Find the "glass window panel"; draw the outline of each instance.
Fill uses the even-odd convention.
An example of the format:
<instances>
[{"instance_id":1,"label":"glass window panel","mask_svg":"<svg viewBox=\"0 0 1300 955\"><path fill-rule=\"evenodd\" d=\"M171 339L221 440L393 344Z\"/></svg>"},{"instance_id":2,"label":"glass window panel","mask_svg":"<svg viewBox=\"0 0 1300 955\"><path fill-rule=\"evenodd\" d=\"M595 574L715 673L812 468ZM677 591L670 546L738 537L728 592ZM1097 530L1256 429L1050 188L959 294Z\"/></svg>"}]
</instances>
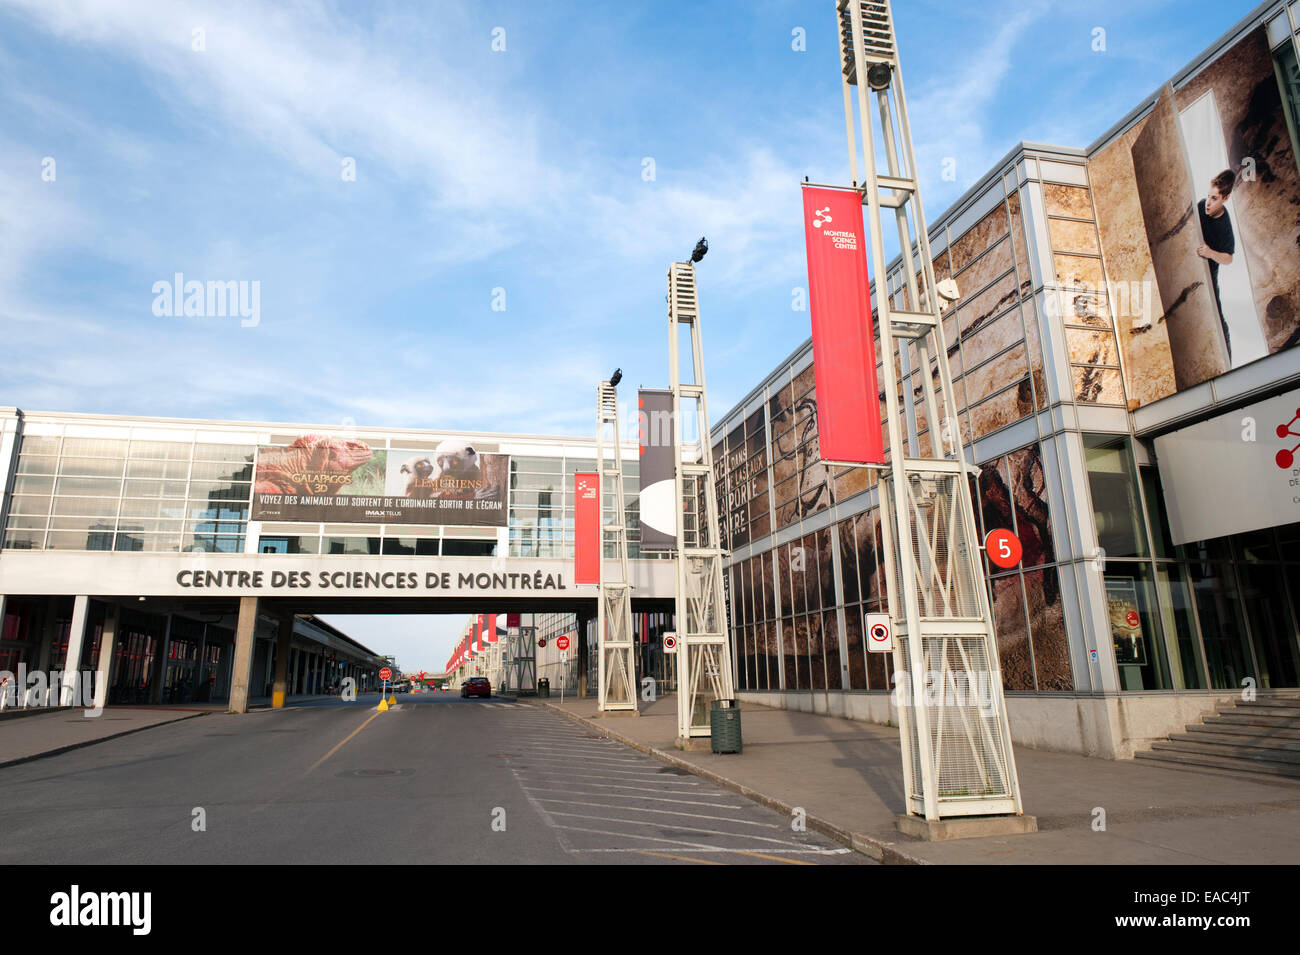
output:
<instances>
[{"instance_id":1,"label":"glass window panel","mask_svg":"<svg viewBox=\"0 0 1300 955\"><path fill-rule=\"evenodd\" d=\"M1073 692L1074 684L1057 568L1049 568L1026 571L1023 575L1038 692Z\"/></svg>"},{"instance_id":2,"label":"glass window panel","mask_svg":"<svg viewBox=\"0 0 1300 955\"><path fill-rule=\"evenodd\" d=\"M235 464L219 462L207 462L195 461L192 466L190 477L192 481L229 482L251 482L253 475L253 467L252 463Z\"/></svg>"},{"instance_id":3,"label":"glass window panel","mask_svg":"<svg viewBox=\"0 0 1300 955\"><path fill-rule=\"evenodd\" d=\"M230 500L247 501L251 500L251 485L246 483L204 482L191 481L188 495L191 500Z\"/></svg>"},{"instance_id":4,"label":"glass window panel","mask_svg":"<svg viewBox=\"0 0 1300 955\"><path fill-rule=\"evenodd\" d=\"M127 461L126 470L126 477L131 478L147 478L185 480L188 476L190 465L188 461L182 460L137 460L133 458Z\"/></svg>"},{"instance_id":5,"label":"glass window panel","mask_svg":"<svg viewBox=\"0 0 1300 955\"><path fill-rule=\"evenodd\" d=\"M807 689L806 679L807 667L806 657L802 657L799 652L795 621L791 619L784 619L779 622L782 642L781 649L784 667L785 690ZM802 616L796 619L800 621L805 620ZM806 646L806 632L803 641ZM806 630L806 624L802 624L802 628Z\"/></svg>"},{"instance_id":6,"label":"glass window panel","mask_svg":"<svg viewBox=\"0 0 1300 955\"><path fill-rule=\"evenodd\" d=\"M58 458L41 456L24 453L20 455L17 472L21 474L54 474L57 469Z\"/></svg>"},{"instance_id":7,"label":"glass window panel","mask_svg":"<svg viewBox=\"0 0 1300 955\"><path fill-rule=\"evenodd\" d=\"M113 478L61 477L57 481L56 493L60 495L93 496L117 496L122 486L122 480Z\"/></svg>"},{"instance_id":8,"label":"glass window panel","mask_svg":"<svg viewBox=\"0 0 1300 955\"><path fill-rule=\"evenodd\" d=\"M244 545L244 536L218 536L198 534L185 535L183 550L189 552L234 553L242 553Z\"/></svg>"},{"instance_id":9,"label":"glass window panel","mask_svg":"<svg viewBox=\"0 0 1300 955\"><path fill-rule=\"evenodd\" d=\"M511 460L511 472L530 472L534 474L545 474L558 475L563 472L563 463L561 459L550 457L537 457L514 455Z\"/></svg>"},{"instance_id":10,"label":"glass window panel","mask_svg":"<svg viewBox=\"0 0 1300 955\"><path fill-rule=\"evenodd\" d=\"M183 501L160 499L126 499L121 502L120 518L124 520L132 518L164 518L181 519L186 516L186 507Z\"/></svg>"},{"instance_id":11,"label":"glass window panel","mask_svg":"<svg viewBox=\"0 0 1300 955\"><path fill-rule=\"evenodd\" d=\"M118 551L157 552L178 552L180 548L181 538L179 534L124 534L119 532L116 536L114 549Z\"/></svg>"},{"instance_id":12,"label":"glass window panel","mask_svg":"<svg viewBox=\"0 0 1300 955\"><path fill-rule=\"evenodd\" d=\"M865 649L863 645L861 609L857 604L845 607L845 632L848 657L847 661L849 669L849 690L868 690L865 654Z\"/></svg>"},{"instance_id":13,"label":"glass window panel","mask_svg":"<svg viewBox=\"0 0 1300 955\"><path fill-rule=\"evenodd\" d=\"M860 582L858 574L856 550L852 520L841 521L837 526L840 550L841 586L845 603L854 603L860 599Z\"/></svg>"},{"instance_id":14,"label":"glass window panel","mask_svg":"<svg viewBox=\"0 0 1300 955\"><path fill-rule=\"evenodd\" d=\"M65 437L62 452L65 458L72 456L88 456L118 458L126 457L127 440L100 438L85 438Z\"/></svg>"},{"instance_id":15,"label":"glass window panel","mask_svg":"<svg viewBox=\"0 0 1300 955\"><path fill-rule=\"evenodd\" d=\"M77 530L79 531L53 531L49 533L46 542L46 549L64 550L97 551L112 549L113 534L111 530L106 532Z\"/></svg>"},{"instance_id":16,"label":"glass window panel","mask_svg":"<svg viewBox=\"0 0 1300 955\"><path fill-rule=\"evenodd\" d=\"M835 578L833 556L831 545L830 530L828 526L816 532L818 551L818 561L816 567L816 580L820 590L822 609L830 609L836 605L835 590Z\"/></svg>"},{"instance_id":17,"label":"glass window panel","mask_svg":"<svg viewBox=\"0 0 1300 955\"><path fill-rule=\"evenodd\" d=\"M1023 548L1021 566L1027 568L1053 563L1055 558L1045 477L1039 444L1035 444L1007 455L1008 474L1011 482L1011 492L1015 509L1015 530Z\"/></svg>"},{"instance_id":18,"label":"glass window panel","mask_svg":"<svg viewBox=\"0 0 1300 955\"><path fill-rule=\"evenodd\" d=\"M13 493L18 494L33 494L48 495L52 493L55 478L47 476L33 476L20 474L14 478Z\"/></svg>"},{"instance_id":19,"label":"glass window panel","mask_svg":"<svg viewBox=\"0 0 1300 955\"><path fill-rule=\"evenodd\" d=\"M32 529L18 529L10 527L6 529L2 546L7 549L26 550L38 550L43 548L44 531Z\"/></svg>"},{"instance_id":20,"label":"glass window panel","mask_svg":"<svg viewBox=\"0 0 1300 955\"><path fill-rule=\"evenodd\" d=\"M10 500L10 513L14 515L43 515L49 512L51 499L47 496L14 495Z\"/></svg>"},{"instance_id":21,"label":"glass window panel","mask_svg":"<svg viewBox=\"0 0 1300 955\"><path fill-rule=\"evenodd\" d=\"M366 538L356 537L323 537L321 553L333 555L372 555L381 553L381 540L377 537Z\"/></svg>"},{"instance_id":22,"label":"glass window panel","mask_svg":"<svg viewBox=\"0 0 1300 955\"><path fill-rule=\"evenodd\" d=\"M1138 557L1147 555L1146 536L1142 521L1143 511L1139 501L1134 464L1127 440L1093 435L1084 435L1089 484L1099 543L1107 557Z\"/></svg>"},{"instance_id":23,"label":"glass window panel","mask_svg":"<svg viewBox=\"0 0 1300 955\"><path fill-rule=\"evenodd\" d=\"M186 494L186 481L167 481L128 479L123 483L123 496L133 498L157 498L161 497L184 498Z\"/></svg>"},{"instance_id":24,"label":"glass window panel","mask_svg":"<svg viewBox=\"0 0 1300 955\"><path fill-rule=\"evenodd\" d=\"M1300 662L1297 658L1296 638L1297 630L1292 620L1290 606L1287 596L1288 584L1281 566L1273 564L1244 563L1237 566L1257 662L1260 670L1260 688L1300 687Z\"/></svg>"},{"instance_id":25,"label":"glass window panel","mask_svg":"<svg viewBox=\"0 0 1300 955\"><path fill-rule=\"evenodd\" d=\"M60 441L59 437L45 436L23 436L20 445L22 455L57 455L59 451Z\"/></svg>"},{"instance_id":26,"label":"glass window panel","mask_svg":"<svg viewBox=\"0 0 1300 955\"><path fill-rule=\"evenodd\" d=\"M244 445L205 444L199 443L194 446L194 461L209 461L226 462L234 464L252 461L255 451L254 445Z\"/></svg>"},{"instance_id":27,"label":"glass window panel","mask_svg":"<svg viewBox=\"0 0 1300 955\"><path fill-rule=\"evenodd\" d=\"M188 462L191 456L192 444L188 442L136 441L132 441L130 447L130 458L135 459L153 459Z\"/></svg>"},{"instance_id":28,"label":"glass window panel","mask_svg":"<svg viewBox=\"0 0 1300 955\"><path fill-rule=\"evenodd\" d=\"M70 457L65 455L60 461L59 474L64 475L75 475L93 477L121 477L124 469L124 460L119 458Z\"/></svg>"},{"instance_id":29,"label":"glass window panel","mask_svg":"<svg viewBox=\"0 0 1300 955\"><path fill-rule=\"evenodd\" d=\"M1126 690L1173 689L1154 589L1151 583L1151 566L1145 563L1116 562L1108 564L1105 576L1109 620L1121 687Z\"/></svg>"},{"instance_id":30,"label":"glass window panel","mask_svg":"<svg viewBox=\"0 0 1300 955\"><path fill-rule=\"evenodd\" d=\"M69 497L54 499L53 514L60 515L106 516L111 517L117 514L118 501L116 497Z\"/></svg>"},{"instance_id":31,"label":"glass window panel","mask_svg":"<svg viewBox=\"0 0 1300 955\"><path fill-rule=\"evenodd\" d=\"M808 616L806 624L807 630L807 647L810 687L814 689L826 690L827 686L825 634L823 624L823 614L813 613Z\"/></svg>"},{"instance_id":32,"label":"glass window panel","mask_svg":"<svg viewBox=\"0 0 1300 955\"><path fill-rule=\"evenodd\" d=\"M1231 564L1192 562L1188 567L1197 609L1211 686L1216 689L1240 690L1245 677L1258 678L1245 637L1245 627L1239 593Z\"/></svg>"},{"instance_id":33,"label":"glass window panel","mask_svg":"<svg viewBox=\"0 0 1300 955\"><path fill-rule=\"evenodd\" d=\"M1003 674L1004 690L1031 691L1035 689L1032 657L1024 610L1025 602L1019 573L1012 573L989 582L999 655Z\"/></svg>"},{"instance_id":34,"label":"glass window panel","mask_svg":"<svg viewBox=\"0 0 1300 955\"><path fill-rule=\"evenodd\" d=\"M1166 638L1172 637L1175 645L1169 655L1175 688L1183 689L1205 689L1205 666L1196 632L1185 568L1179 565L1156 564L1156 583L1161 617Z\"/></svg>"}]
</instances>

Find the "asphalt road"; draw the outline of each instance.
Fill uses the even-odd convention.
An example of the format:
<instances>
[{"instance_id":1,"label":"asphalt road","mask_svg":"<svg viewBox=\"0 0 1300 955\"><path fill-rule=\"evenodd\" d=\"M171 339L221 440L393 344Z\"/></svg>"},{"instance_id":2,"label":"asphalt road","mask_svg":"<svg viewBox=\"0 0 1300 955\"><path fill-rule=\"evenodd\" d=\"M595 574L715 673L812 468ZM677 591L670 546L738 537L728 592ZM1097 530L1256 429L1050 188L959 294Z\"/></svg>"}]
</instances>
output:
<instances>
[{"instance_id":1,"label":"asphalt road","mask_svg":"<svg viewBox=\"0 0 1300 955\"><path fill-rule=\"evenodd\" d=\"M418 694L405 696L389 712L376 711L377 695L346 703L331 700L236 716L204 715L56 756L0 769L1 863L222 863L863 864L871 861L813 832L794 832L789 819L733 793L597 735L554 713L522 703Z\"/></svg>"}]
</instances>

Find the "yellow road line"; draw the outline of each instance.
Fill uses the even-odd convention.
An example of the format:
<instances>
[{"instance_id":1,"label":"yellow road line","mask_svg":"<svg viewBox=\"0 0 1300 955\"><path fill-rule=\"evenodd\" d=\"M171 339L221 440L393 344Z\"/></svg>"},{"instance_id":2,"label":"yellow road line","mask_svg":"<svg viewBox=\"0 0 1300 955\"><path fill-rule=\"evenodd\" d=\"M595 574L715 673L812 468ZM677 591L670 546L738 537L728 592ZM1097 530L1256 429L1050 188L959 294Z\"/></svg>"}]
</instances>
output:
<instances>
[{"instance_id":1,"label":"yellow road line","mask_svg":"<svg viewBox=\"0 0 1300 955\"><path fill-rule=\"evenodd\" d=\"M701 859L685 856L676 855L645 850L634 850L640 854L659 857L681 861L686 861L699 864L712 865L725 865L725 863Z\"/></svg>"},{"instance_id":2,"label":"yellow road line","mask_svg":"<svg viewBox=\"0 0 1300 955\"><path fill-rule=\"evenodd\" d=\"M743 850L725 850L727 851L754 857L796 865L816 865L816 863L805 861L788 859L783 857L756 852Z\"/></svg>"},{"instance_id":3,"label":"yellow road line","mask_svg":"<svg viewBox=\"0 0 1300 955\"><path fill-rule=\"evenodd\" d=\"M336 745L307 770L308 775L332 756L344 745L353 738L373 720L381 713L377 711L351 733Z\"/></svg>"}]
</instances>

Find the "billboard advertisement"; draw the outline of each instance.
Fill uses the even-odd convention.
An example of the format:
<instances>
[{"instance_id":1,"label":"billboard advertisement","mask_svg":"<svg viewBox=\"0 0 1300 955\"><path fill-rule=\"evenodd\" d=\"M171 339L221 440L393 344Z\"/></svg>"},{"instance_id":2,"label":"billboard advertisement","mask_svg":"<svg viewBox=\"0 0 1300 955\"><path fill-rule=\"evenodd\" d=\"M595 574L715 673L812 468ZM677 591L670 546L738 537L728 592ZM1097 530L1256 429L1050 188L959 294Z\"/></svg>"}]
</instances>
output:
<instances>
[{"instance_id":1,"label":"billboard advertisement","mask_svg":"<svg viewBox=\"0 0 1300 955\"><path fill-rule=\"evenodd\" d=\"M1294 134L1278 78L1296 75L1295 55L1289 42L1272 52L1263 25L1247 35L1177 89L1167 84L1148 114L1094 155L1089 163L1109 294L1126 360L1130 400L1136 407L1194 386L1300 342L1300 217L1300 179Z\"/></svg>"},{"instance_id":2,"label":"billboard advertisement","mask_svg":"<svg viewBox=\"0 0 1300 955\"><path fill-rule=\"evenodd\" d=\"M855 191L804 186L802 191L807 254L820 454L822 461L883 464L884 456L866 253L867 247L863 225L861 194Z\"/></svg>"},{"instance_id":3,"label":"billboard advertisement","mask_svg":"<svg viewBox=\"0 0 1300 955\"><path fill-rule=\"evenodd\" d=\"M1300 520L1300 389L1284 394L1155 438L1154 445L1173 543L1183 544L1292 523Z\"/></svg>"},{"instance_id":4,"label":"billboard advertisement","mask_svg":"<svg viewBox=\"0 0 1300 955\"><path fill-rule=\"evenodd\" d=\"M470 442L451 438L428 450L370 448L365 442L321 435L303 435L287 446L259 446L256 464L252 514L253 520L347 523L393 523L500 526L507 524L508 455L479 453Z\"/></svg>"},{"instance_id":5,"label":"billboard advertisement","mask_svg":"<svg viewBox=\"0 0 1300 955\"><path fill-rule=\"evenodd\" d=\"M599 474L579 472L574 474L575 528L574 575L576 584L600 584L601 536L601 499Z\"/></svg>"},{"instance_id":6,"label":"billboard advertisement","mask_svg":"<svg viewBox=\"0 0 1300 955\"><path fill-rule=\"evenodd\" d=\"M639 487L640 528L641 534L640 548L643 552L676 550L677 545L677 509L674 505L676 494L676 431L673 422L671 390L639 389L638 395Z\"/></svg>"}]
</instances>

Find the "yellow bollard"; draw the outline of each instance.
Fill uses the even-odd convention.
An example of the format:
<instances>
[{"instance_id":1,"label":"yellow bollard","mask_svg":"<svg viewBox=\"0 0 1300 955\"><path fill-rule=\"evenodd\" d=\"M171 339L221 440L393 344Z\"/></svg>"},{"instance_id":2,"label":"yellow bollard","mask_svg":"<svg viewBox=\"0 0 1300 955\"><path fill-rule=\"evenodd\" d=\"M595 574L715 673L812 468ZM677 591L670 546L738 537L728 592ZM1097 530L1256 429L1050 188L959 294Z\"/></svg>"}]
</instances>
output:
<instances>
[{"instance_id":1,"label":"yellow bollard","mask_svg":"<svg viewBox=\"0 0 1300 955\"><path fill-rule=\"evenodd\" d=\"M378 711L386 711L389 709L389 705L387 701L381 698L381 700L377 707Z\"/></svg>"}]
</instances>

